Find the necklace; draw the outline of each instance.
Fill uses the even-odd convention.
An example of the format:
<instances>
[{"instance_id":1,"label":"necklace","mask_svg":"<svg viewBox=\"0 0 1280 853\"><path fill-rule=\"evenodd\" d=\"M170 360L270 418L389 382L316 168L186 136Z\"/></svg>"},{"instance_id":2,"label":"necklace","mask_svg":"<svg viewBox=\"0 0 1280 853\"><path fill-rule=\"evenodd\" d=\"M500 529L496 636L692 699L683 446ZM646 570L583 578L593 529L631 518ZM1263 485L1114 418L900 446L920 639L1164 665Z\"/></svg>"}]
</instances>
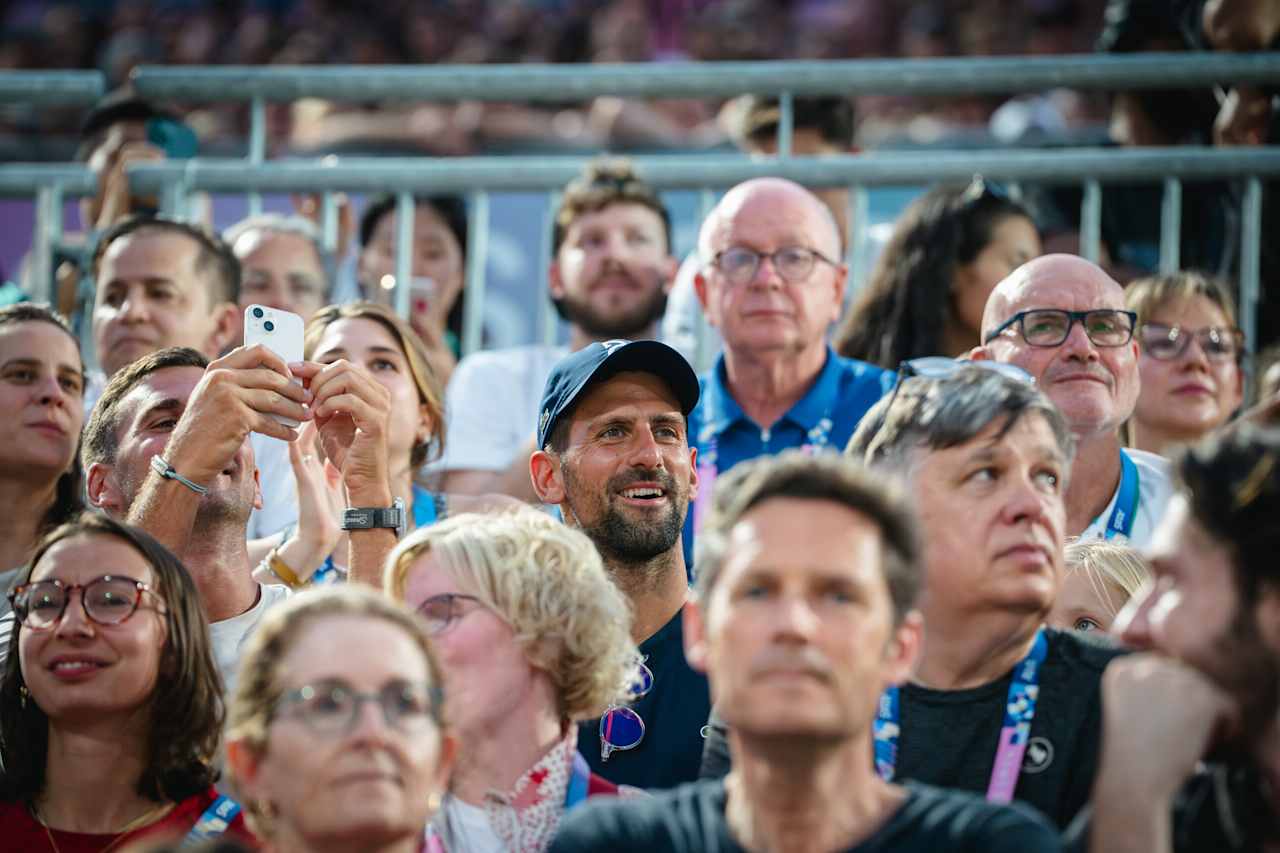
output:
<instances>
[{"instance_id":1,"label":"necklace","mask_svg":"<svg viewBox=\"0 0 1280 853\"><path fill-rule=\"evenodd\" d=\"M130 833L157 820L166 814L174 807L174 803L166 803L144 813L126 824L122 829L115 833L111 842L98 853L107 853L117 847L126 837ZM40 814L34 802L31 802L29 809L34 819L41 825L44 830L51 849L55 853L61 853L49 826Z\"/></svg>"}]
</instances>

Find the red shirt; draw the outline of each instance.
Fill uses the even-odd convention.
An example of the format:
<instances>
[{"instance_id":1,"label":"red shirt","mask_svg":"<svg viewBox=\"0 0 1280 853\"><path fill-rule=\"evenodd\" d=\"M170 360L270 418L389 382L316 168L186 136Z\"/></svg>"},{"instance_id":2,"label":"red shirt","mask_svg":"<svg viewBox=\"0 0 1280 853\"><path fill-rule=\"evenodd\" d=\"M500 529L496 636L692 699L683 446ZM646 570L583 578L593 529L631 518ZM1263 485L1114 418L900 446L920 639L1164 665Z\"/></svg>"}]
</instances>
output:
<instances>
[{"instance_id":1,"label":"red shirt","mask_svg":"<svg viewBox=\"0 0 1280 853\"><path fill-rule=\"evenodd\" d=\"M60 853L99 853L108 848L115 852L141 839L160 841L167 839L182 840L218 796L215 788L211 787L203 793L193 796L178 804L159 820L124 835L114 834L91 834L54 830L49 830ZM36 853L53 850L45 827L36 820L24 803L4 802L0 804L0 851L30 851ZM254 845L255 839L244 823L244 813L239 812L226 831L224 835Z\"/></svg>"}]
</instances>

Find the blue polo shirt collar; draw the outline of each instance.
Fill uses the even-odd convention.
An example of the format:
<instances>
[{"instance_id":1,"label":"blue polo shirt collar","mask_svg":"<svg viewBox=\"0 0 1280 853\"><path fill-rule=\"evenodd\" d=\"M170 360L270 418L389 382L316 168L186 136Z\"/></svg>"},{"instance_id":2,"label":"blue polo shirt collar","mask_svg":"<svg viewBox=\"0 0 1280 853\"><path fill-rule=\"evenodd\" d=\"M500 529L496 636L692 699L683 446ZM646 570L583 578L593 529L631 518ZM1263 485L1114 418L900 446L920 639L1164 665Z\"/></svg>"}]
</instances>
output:
<instances>
[{"instance_id":1,"label":"blue polo shirt collar","mask_svg":"<svg viewBox=\"0 0 1280 853\"><path fill-rule=\"evenodd\" d=\"M829 418L833 407L838 398L841 374L840 360L828 345L824 365L812 387L783 417L808 431L815 429L824 418ZM704 412L703 431L720 435L734 423L748 418L728 389L726 369L722 353L707 378L702 397Z\"/></svg>"}]
</instances>

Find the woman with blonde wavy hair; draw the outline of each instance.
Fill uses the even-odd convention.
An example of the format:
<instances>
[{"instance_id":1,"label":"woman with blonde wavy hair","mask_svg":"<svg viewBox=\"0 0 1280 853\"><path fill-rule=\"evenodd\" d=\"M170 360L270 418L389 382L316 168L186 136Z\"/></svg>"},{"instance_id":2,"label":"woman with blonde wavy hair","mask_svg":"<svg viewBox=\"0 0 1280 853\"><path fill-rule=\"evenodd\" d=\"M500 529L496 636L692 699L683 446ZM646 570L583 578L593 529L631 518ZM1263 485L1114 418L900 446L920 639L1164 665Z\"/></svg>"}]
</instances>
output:
<instances>
[{"instance_id":1,"label":"woman with blonde wavy hair","mask_svg":"<svg viewBox=\"0 0 1280 853\"><path fill-rule=\"evenodd\" d=\"M448 793L428 832L428 848L435 851L545 851L564 812L591 796L617 794L619 788L591 773L577 750L577 722L594 718L626 700L641 676L638 653L630 637L631 615L625 598L609 579L590 539L534 509L521 509L498 515L461 515L412 533L388 558L384 589L424 615L450 689L447 711L465 759L456 767Z\"/></svg>"}]
</instances>

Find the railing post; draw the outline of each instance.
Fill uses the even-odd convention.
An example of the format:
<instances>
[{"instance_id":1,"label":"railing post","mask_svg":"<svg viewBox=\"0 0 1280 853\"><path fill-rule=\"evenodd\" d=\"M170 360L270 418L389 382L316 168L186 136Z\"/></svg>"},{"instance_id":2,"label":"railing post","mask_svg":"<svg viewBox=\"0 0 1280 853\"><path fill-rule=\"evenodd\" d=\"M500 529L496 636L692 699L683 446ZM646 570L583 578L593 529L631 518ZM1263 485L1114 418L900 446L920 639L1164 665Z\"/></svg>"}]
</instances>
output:
<instances>
[{"instance_id":1,"label":"railing post","mask_svg":"<svg viewBox=\"0 0 1280 853\"><path fill-rule=\"evenodd\" d=\"M1161 232L1159 256L1159 273L1170 274L1179 270L1180 262L1182 189L1181 181L1176 178L1166 178L1163 183L1163 190L1161 210Z\"/></svg>"},{"instance_id":2,"label":"railing post","mask_svg":"<svg viewBox=\"0 0 1280 853\"><path fill-rule=\"evenodd\" d=\"M1239 300L1240 304L1240 327L1244 334L1247 353L1257 353L1257 312L1260 293L1260 269L1262 202L1262 183L1259 177L1251 177L1246 180L1242 206L1242 226ZM1246 387L1251 387L1253 368L1252 359L1246 359Z\"/></svg>"},{"instance_id":3,"label":"railing post","mask_svg":"<svg viewBox=\"0 0 1280 853\"><path fill-rule=\"evenodd\" d=\"M265 100L261 95L252 97L250 115L249 158L250 164L259 164L265 161L266 141L266 109ZM262 213L262 200L260 192L254 191L249 193L248 200L248 211L251 216Z\"/></svg>"},{"instance_id":4,"label":"railing post","mask_svg":"<svg viewBox=\"0 0 1280 853\"><path fill-rule=\"evenodd\" d=\"M463 335L461 345L463 357L482 348L483 340L484 314L489 216L489 196L487 191L478 191L472 195L469 216L467 259L466 299L463 315Z\"/></svg>"},{"instance_id":5,"label":"railing post","mask_svg":"<svg viewBox=\"0 0 1280 853\"><path fill-rule=\"evenodd\" d=\"M31 284L33 297L36 301L54 303L56 295L55 271L53 253L54 246L62 237L62 187L54 183L39 187L37 194L35 229L32 252Z\"/></svg>"},{"instance_id":6,"label":"railing post","mask_svg":"<svg viewBox=\"0 0 1280 853\"><path fill-rule=\"evenodd\" d=\"M867 188L860 184L855 184L851 189L849 196L849 210L852 233L850 237L848 286L855 294L866 286L867 270L869 199Z\"/></svg>"},{"instance_id":7,"label":"railing post","mask_svg":"<svg viewBox=\"0 0 1280 853\"><path fill-rule=\"evenodd\" d=\"M536 281L549 283L550 266L554 259L553 233L555 226L555 219L560 202L560 191L554 190L547 194L546 205L547 217L539 239L538 266L536 272ZM551 298L548 287L544 287L543 291L537 296L537 338L543 345L552 346L558 343L560 318Z\"/></svg>"},{"instance_id":8,"label":"railing post","mask_svg":"<svg viewBox=\"0 0 1280 853\"><path fill-rule=\"evenodd\" d=\"M396 195L397 227L394 292L394 304L397 314L407 321L411 320L411 299L415 204L411 192L403 191Z\"/></svg>"},{"instance_id":9,"label":"railing post","mask_svg":"<svg viewBox=\"0 0 1280 853\"><path fill-rule=\"evenodd\" d=\"M1100 256L1101 230L1101 214L1102 196L1100 183L1095 179L1085 180L1081 214L1080 245L1080 255L1090 261L1097 263Z\"/></svg>"}]
</instances>

